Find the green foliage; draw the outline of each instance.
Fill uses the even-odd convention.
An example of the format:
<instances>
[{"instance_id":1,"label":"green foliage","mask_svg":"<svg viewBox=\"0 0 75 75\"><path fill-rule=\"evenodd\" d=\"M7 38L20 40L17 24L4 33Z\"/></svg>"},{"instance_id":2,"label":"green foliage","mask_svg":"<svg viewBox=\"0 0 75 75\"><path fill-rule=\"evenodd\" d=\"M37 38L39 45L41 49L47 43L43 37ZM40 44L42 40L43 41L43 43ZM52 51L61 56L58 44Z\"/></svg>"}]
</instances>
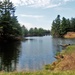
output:
<instances>
[{"instance_id":1,"label":"green foliage","mask_svg":"<svg viewBox=\"0 0 75 75\"><path fill-rule=\"evenodd\" d=\"M45 35L44 31L45 32L46 31L41 28L39 28L38 31L39 31L38 35L41 36Z\"/></svg>"},{"instance_id":2,"label":"green foliage","mask_svg":"<svg viewBox=\"0 0 75 75\"><path fill-rule=\"evenodd\" d=\"M39 30L35 27L33 30L33 35L35 36L39 35Z\"/></svg>"},{"instance_id":3,"label":"green foliage","mask_svg":"<svg viewBox=\"0 0 75 75\"><path fill-rule=\"evenodd\" d=\"M58 52L57 51L56 56L60 55L60 52Z\"/></svg>"},{"instance_id":4,"label":"green foliage","mask_svg":"<svg viewBox=\"0 0 75 75\"><path fill-rule=\"evenodd\" d=\"M71 18L71 20L67 19L64 17L63 17L61 21L60 16L59 14L55 20L53 20L52 25L51 34L55 37L64 37L62 36L68 32L75 32L75 18Z\"/></svg>"},{"instance_id":5,"label":"green foliage","mask_svg":"<svg viewBox=\"0 0 75 75\"><path fill-rule=\"evenodd\" d=\"M32 28L30 28L29 33L30 36L34 36L34 29Z\"/></svg>"},{"instance_id":6,"label":"green foliage","mask_svg":"<svg viewBox=\"0 0 75 75\"><path fill-rule=\"evenodd\" d=\"M75 18L71 18L71 31L75 31Z\"/></svg>"},{"instance_id":7,"label":"green foliage","mask_svg":"<svg viewBox=\"0 0 75 75\"><path fill-rule=\"evenodd\" d=\"M4 1L0 1L0 33L1 37L6 37L4 38L11 36L15 36L13 37L18 36L22 35L22 32L21 27L17 20L17 17L14 15L15 11L15 6L14 8L13 3L8 0L2 0Z\"/></svg>"},{"instance_id":8,"label":"green foliage","mask_svg":"<svg viewBox=\"0 0 75 75\"><path fill-rule=\"evenodd\" d=\"M55 66L48 64L49 65L45 65L45 70L52 70L50 71L54 70Z\"/></svg>"},{"instance_id":9,"label":"green foliage","mask_svg":"<svg viewBox=\"0 0 75 75\"><path fill-rule=\"evenodd\" d=\"M30 36L39 36L50 35L50 30L45 30L42 28L38 28L34 27L36 28L30 28L29 33Z\"/></svg>"},{"instance_id":10,"label":"green foliage","mask_svg":"<svg viewBox=\"0 0 75 75\"><path fill-rule=\"evenodd\" d=\"M60 15L58 15L56 19L53 21L52 26L52 30L51 28L52 35L56 37L60 35L59 32L60 34Z\"/></svg>"},{"instance_id":11,"label":"green foliage","mask_svg":"<svg viewBox=\"0 0 75 75\"><path fill-rule=\"evenodd\" d=\"M23 24L22 29L22 34L23 36L27 36L28 34L28 30Z\"/></svg>"},{"instance_id":12,"label":"green foliage","mask_svg":"<svg viewBox=\"0 0 75 75\"><path fill-rule=\"evenodd\" d=\"M72 46L65 47L67 48L60 53L62 54L70 54L74 52L75 52L75 45L71 45Z\"/></svg>"},{"instance_id":13,"label":"green foliage","mask_svg":"<svg viewBox=\"0 0 75 75\"><path fill-rule=\"evenodd\" d=\"M60 29L60 34L62 37L65 33L66 34L67 23L66 18L63 17L61 22Z\"/></svg>"},{"instance_id":14,"label":"green foliage","mask_svg":"<svg viewBox=\"0 0 75 75\"><path fill-rule=\"evenodd\" d=\"M48 31L41 28L37 29L38 28L30 28L29 32L28 30L24 25L21 27L17 20L17 17L15 15L15 8L13 4L13 3L8 0L2 0L4 1L0 1L0 34L1 36L0 37L4 37L2 38L6 37L4 38L9 37L13 37L24 36L22 37L26 36L30 36L28 35L33 36L41 36L50 34L50 33L49 29Z\"/></svg>"},{"instance_id":15,"label":"green foliage","mask_svg":"<svg viewBox=\"0 0 75 75\"><path fill-rule=\"evenodd\" d=\"M37 72L8 72L10 73L6 72L1 72L0 75L75 75L75 71L52 71L54 72L48 71L39 71Z\"/></svg>"}]
</instances>

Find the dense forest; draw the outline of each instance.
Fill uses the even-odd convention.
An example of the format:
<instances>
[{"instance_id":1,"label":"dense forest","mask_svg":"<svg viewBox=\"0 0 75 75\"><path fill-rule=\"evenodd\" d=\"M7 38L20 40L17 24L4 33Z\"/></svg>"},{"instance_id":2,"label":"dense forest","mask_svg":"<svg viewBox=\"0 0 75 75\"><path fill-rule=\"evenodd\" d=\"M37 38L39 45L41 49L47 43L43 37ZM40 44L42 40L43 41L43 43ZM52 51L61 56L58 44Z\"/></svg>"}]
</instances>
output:
<instances>
[{"instance_id":1,"label":"dense forest","mask_svg":"<svg viewBox=\"0 0 75 75\"><path fill-rule=\"evenodd\" d=\"M13 3L8 0L2 0L4 1L0 1L0 38L5 39L14 38L14 37L22 35L22 32L21 27L17 20L17 16L15 16L15 8L13 4Z\"/></svg>"},{"instance_id":2,"label":"dense forest","mask_svg":"<svg viewBox=\"0 0 75 75\"><path fill-rule=\"evenodd\" d=\"M50 34L50 31L49 30L45 30L41 28L37 29L38 28L30 28L29 32L28 30L23 24L22 28L21 26L17 19L17 16L15 16L15 7L12 2L11 2L8 0L2 0L4 1L0 1L0 37L1 41L3 39L16 39L17 38L18 39L24 36L41 36L45 35Z\"/></svg>"},{"instance_id":3,"label":"dense forest","mask_svg":"<svg viewBox=\"0 0 75 75\"><path fill-rule=\"evenodd\" d=\"M75 18L67 19L64 17L61 19L60 20L60 15L57 15L56 19L54 21L53 19L52 25L51 34L55 37L63 37L63 35L64 35L68 32L75 32Z\"/></svg>"}]
</instances>

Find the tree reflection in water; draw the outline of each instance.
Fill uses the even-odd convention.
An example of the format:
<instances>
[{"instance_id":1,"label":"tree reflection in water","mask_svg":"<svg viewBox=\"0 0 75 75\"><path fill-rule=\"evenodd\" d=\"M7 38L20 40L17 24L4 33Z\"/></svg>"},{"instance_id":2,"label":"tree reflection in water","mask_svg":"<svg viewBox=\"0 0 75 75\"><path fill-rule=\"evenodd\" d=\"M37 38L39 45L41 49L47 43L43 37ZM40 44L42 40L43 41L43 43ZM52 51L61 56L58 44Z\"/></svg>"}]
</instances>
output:
<instances>
[{"instance_id":1,"label":"tree reflection in water","mask_svg":"<svg viewBox=\"0 0 75 75\"><path fill-rule=\"evenodd\" d=\"M65 44L65 40L60 38L52 38L52 43L53 49L52 47L53 51L54 55L55 55L63 50L64 48L61 46L59 45Z\"/></svg>"},{"instance_id":2,"label":"tree reflection in water","mask_svg":"<svg viewBox=\"0 0 75 75\"><path fill-rule=\"evenodd\" d=\"M21 42L3 42L1 43L0 44L0 70L3 71L1 70L8 71L15 71L16 69L16 64L18 63L19 53L20 55Z\"/></svg>"}]
</instances>

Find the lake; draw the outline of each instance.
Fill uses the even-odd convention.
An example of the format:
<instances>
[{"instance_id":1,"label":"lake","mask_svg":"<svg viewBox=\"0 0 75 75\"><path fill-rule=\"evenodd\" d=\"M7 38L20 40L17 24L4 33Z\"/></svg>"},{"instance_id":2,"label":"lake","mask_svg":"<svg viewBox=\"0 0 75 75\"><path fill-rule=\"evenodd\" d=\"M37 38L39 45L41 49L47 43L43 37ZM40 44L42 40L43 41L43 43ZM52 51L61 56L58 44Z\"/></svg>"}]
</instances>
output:
<instances>
[{"instance_id":1,"label":"lake","mask_svg":"<svg viewBox=\"0 0 75 75\"><path fill-rule=\"evenodd\" d=\"M75 39L66 39L58 38L54 38L51 36L45 36L41 37L25 37L30 40L27 40L19 42L10 42L0 43L0 70L11 71L36 71L44 69L44 65L49 64L50 64L56 60L54 57L57 52L62 52L60 51L64 48L63 47L59 45L66 44L75 44Z\"/></svg>"}]
</instances>

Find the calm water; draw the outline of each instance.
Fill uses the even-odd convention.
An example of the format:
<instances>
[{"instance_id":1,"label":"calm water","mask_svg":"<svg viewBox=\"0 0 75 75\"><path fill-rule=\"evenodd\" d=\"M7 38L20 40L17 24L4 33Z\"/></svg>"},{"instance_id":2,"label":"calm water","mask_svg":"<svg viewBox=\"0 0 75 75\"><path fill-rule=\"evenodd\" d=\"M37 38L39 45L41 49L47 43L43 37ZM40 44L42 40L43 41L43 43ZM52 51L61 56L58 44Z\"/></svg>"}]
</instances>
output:
<instances>
[{"instance_id":1,"label":"calm water","mask_svg":"<svg viewBox=\"0 0 75 75\"><path fill-rule=\"evenodd\" d=\"M32 71L39 70L43 69L45 64L49 64L56 60L54 57L56 53L61 51L63 48L60 46L58 45L65 44L75 44L75 39L66 39L56 38L52 38L52 36L45 36L43 37L27 37L29 40L19 42L15 42L11 43L10 42L6 43L0 43L0 70L11 71L16 71L14 70L21 71Z\"/></svg>"}]
</instances>

